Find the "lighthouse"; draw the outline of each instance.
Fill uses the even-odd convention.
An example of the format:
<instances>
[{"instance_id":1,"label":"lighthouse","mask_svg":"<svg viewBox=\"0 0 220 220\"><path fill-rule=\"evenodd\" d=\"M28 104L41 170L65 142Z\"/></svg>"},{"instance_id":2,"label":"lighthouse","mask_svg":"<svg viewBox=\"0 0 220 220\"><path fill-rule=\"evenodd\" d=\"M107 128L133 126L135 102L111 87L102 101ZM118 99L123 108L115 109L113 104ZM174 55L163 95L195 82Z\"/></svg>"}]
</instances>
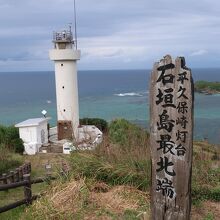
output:
<instances>
[{"instance_id":1,"label":"lighthouse","mask_svg":"<svg viewBox=\"0 0 220 220\"><path fill-rule=\"evenodd\" d=\"M77 76L77 62L80 58L80 50L77 50L76 41L73 40L73 35L70 26L69 30L65 30L58 32L54 32L53 37L54 49L49 51L49 58L55 62L55 73L56 91L57 113L57 124L58 140L66 139L70 139L77 138L78 133L79 119L78 89Z\"/></svg>"}]
</instances>

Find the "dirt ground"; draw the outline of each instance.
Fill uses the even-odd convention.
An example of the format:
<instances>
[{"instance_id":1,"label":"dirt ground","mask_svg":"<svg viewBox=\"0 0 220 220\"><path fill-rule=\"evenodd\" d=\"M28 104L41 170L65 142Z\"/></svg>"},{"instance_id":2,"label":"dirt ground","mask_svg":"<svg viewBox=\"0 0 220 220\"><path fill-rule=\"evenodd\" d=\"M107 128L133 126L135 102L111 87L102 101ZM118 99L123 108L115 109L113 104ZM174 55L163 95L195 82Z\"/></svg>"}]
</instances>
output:
<instances>
[{"instance_id":1,"label":"dirt ground","mask_svg":"<svg viewBox=\"0 0 220 220\"><path fill-rule=\"evenodd\" d=\"M220 203L209 201L205 201L198 207L193 206L192 209L192 220L199 220L203 219L212 220L219 220L220 218Z\"/></svg>"}]
</instances>

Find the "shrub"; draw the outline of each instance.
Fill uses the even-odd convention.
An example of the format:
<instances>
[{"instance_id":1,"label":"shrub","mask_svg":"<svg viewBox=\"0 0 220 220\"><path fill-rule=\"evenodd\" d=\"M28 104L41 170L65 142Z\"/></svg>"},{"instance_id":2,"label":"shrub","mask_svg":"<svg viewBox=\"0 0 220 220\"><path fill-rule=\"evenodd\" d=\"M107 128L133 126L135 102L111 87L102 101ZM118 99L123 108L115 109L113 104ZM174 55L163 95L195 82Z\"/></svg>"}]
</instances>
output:
<instances>
[{"instance_id":1,"label":"shrub","mask_svg":"<svg viewBox=\"0 0 220 220\"><path fill-rule=\"evenodd\" d=\"M146 147L149 136L149 134L143 129L131 123L124 119L118 119L113 121L112 121L109 126L109 137L112 143L113 142L114 144L118 144L122 146L126 146L128 149L130 145L131 146L133 147L138 146L139 148L144 146L145 147Z\"/></svg>"},{"instance_id":2,"label":"shrub","mask_svg":"<svg viewBox=\"0 0 220 220\"><path fill-rule=\"evenodd\" d=\"M6 127L1 125L0 128L0 144L4 145L5 147L18 153L23 153L24 149L22 140L19 137L19 132L18 128L17 128L13 126Z\"/></svg>"},{"instance_id":3,"label":"shrub","mask_svg":"<svg viewBox=\"0 0 220 220\"><path fill-rule=\"evenodd\" d=\"M105 119L95 118L82 118L84 119L80 119L80 125L94 125L98 128L103 132L107 131L108 125L107 121L103 120Z\"/></svg>"},{"instance_id":4,"label":"shrub","mask_svg":"<svg viewBox=\"0 0 220 220\"><path fill-rule=\"evenodd\" d=\"M13 149L16 153L18 153L22 154L24 152L24 148L22 139L18 138L15 139L11 141L11 145Z\"/></svg>"}]
</instances>

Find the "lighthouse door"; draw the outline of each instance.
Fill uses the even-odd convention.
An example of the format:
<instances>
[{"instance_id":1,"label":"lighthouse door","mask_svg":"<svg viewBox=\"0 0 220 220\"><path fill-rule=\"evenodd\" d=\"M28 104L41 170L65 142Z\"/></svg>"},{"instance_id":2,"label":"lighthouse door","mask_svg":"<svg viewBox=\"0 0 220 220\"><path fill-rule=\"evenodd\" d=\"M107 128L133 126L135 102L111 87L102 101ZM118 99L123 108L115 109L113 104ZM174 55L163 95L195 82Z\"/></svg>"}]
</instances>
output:
<instances>
[{"instance_id":1,"label":"lighthouse door","mask_svg":"<svg viewBox=\"0 0 220 220\"><path fill-rule=\"evenodd\" d=\"M73 133L72 122L70 121L58 121L58 140L67 139L72 139L73 137Z\"/></svg>"}]
</instances>

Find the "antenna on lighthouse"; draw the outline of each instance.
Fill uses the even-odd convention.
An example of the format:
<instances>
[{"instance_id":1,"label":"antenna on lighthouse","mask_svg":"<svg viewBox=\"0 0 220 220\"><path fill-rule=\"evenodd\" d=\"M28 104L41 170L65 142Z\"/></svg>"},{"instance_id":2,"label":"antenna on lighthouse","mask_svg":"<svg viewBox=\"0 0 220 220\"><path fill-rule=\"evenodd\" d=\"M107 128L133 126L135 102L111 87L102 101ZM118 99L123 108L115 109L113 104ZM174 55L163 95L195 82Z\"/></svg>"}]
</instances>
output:
<instances>
[{"instance_id":1,"label":"antenna on lighthouse","mask_svg":"<svg viewBox=\"0 0 220 220\"><path fill-rule=\"evenodd\" d=\"M76 1L74 0L74 23L75 35L76 49L77 51L77 26L76 13Z\"/></svg>"}]
</instances>

